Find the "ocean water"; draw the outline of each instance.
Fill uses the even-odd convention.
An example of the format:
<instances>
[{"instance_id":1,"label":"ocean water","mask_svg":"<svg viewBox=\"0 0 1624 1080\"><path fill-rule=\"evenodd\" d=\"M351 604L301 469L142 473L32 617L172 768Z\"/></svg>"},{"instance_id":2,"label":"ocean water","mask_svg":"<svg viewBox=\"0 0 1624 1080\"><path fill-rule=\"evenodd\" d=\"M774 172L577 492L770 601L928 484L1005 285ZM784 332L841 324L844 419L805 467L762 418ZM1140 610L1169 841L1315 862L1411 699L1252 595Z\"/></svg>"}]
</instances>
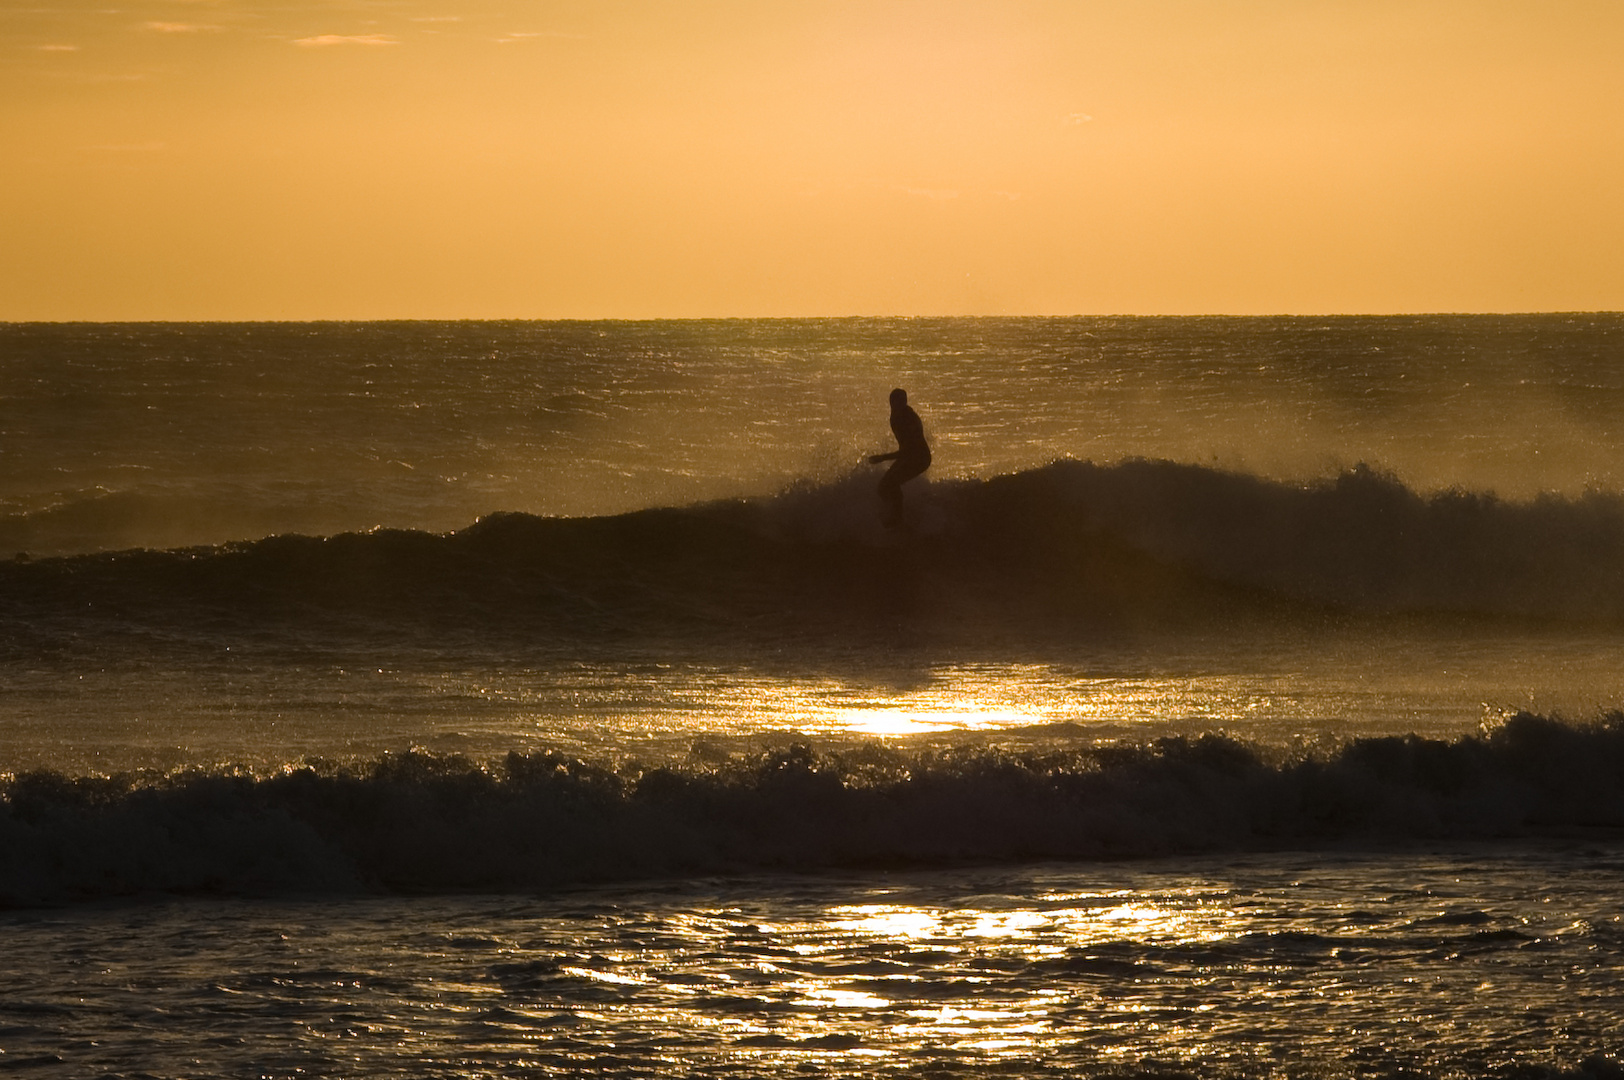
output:
<instances>
[{"instance_id":1,"label":"ocean water","mask_svg":"<svg viewBox=\"0 0 1624 1080\"><path fill-rule=\"evenodd\" d=\"M15 324L0 326L0 552L0 735L0 1066L46 1076L545 1075L1624 1076L1624 431L1624 315L1375 318L875 319L623 323ZM885 399L906 386L936 454L931 472L909 485L903 528L883 527L867 455L890 448Z\"/></svg>"}]
</instances>

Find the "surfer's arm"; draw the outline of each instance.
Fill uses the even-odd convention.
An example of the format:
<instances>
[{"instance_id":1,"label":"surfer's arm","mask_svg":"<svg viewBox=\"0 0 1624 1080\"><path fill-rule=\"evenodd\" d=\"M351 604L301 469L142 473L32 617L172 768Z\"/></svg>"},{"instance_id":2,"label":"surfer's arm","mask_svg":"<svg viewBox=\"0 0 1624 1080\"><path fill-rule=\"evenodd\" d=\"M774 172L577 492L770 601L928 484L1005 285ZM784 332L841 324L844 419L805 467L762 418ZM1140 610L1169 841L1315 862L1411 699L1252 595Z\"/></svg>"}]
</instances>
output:
<instances>
[{"instance_id":1,"label":"surfer's arm","mask_svg":"<svg viewBox=\"0 0 1624 1080\"><path fill-rule=\"evenodd\" d=\"M889 460L893 460L899 457L901 452L899 451L883 454L871 455L868 459L869 464L875 464Z\"/></svg>"}]
</instances>

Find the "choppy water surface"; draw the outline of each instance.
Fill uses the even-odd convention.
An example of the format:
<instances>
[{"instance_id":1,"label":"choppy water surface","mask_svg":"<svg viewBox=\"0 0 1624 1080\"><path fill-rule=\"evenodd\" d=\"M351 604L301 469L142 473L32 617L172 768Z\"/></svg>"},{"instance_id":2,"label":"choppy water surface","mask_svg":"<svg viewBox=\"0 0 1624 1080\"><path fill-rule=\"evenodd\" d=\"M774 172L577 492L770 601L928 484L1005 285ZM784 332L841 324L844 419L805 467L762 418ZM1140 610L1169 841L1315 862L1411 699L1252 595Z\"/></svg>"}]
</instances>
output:
<instances>
[{"instance_id":1,"label":"choppy water surface","mask_svg":"<svg viewBox=\"0 0 1624 1080\"><path fill-rule=\"evenodd\" d=\"M1624 925L1616 908L1624 848L1568 840L1534 847L1039 866L679 882L549 896L285 901L201 901L4 916L3 1061L32 1075L393 1076L1121 1075L1121 1070L1229 1076L1468 1076L1617 1075L1598 1051L1624 1041Z\"/></svg>"}]
</instances>

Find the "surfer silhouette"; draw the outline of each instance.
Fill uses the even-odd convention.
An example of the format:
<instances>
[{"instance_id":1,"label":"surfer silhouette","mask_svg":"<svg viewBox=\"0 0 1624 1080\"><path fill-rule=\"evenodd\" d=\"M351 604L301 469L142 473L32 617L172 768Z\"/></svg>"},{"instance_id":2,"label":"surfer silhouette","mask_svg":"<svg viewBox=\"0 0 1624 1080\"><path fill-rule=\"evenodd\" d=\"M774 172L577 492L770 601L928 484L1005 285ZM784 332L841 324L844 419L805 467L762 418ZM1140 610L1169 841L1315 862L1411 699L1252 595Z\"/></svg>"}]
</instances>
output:
<instances>
[{"instance_id":1,"label":"surfer silhouette","mask_svg":"<svg viewBox=\"0 0 1624 1080\"><path fill-rule=\"evenodd\" d=\"M884 520L889 527L902 524L903 495L900 485L924 472L931 465L931 455L920 417L907 403L906 391L899 388L890 392L890 426L898 444L896 452L869 456L869 463L876 464L888 460L894 462L879 482L878 489L884 508Z\"/></svg>"}]
</instances>

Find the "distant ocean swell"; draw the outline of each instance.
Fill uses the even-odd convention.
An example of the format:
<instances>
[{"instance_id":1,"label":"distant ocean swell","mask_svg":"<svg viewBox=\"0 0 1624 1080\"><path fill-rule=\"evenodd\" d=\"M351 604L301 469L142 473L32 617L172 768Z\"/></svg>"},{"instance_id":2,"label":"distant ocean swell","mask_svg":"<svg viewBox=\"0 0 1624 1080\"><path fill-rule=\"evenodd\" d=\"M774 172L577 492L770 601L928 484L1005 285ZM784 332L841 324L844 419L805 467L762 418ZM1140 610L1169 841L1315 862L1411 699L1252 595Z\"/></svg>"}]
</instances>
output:
<instances>
[{"instance_id":1,"label":"distant ocean swell","mask_svg":"<svg viewBox=\"0 0 1624 1080\"><path fill-rule=\"evenodd\" d=\"M357 766L302 765L271 774L189 771L168 776L77 778L39 771L10 778L0 803L0 902L22 906L153 892L242 894L380 891L503 891L665 875L963 863L967 861L1112 858L1348 844L1499 838L1624 827L1624 713L1578 727L1524 713L1479 736L1448 743L1411 736L1359 739L1330 756L1281 761L1221 735L1161 740L1151 745L1020 754L998 751L905 751L876 744L823 754L806 746L678 768L612 769L550 754L514 754L492 767L414 750Z\"/></svg>"},{"instance_id":2,"label":"distant ocean swell","mask_svg":"<svg viewBox=\"0 0 1624 1080\"><path fill-rule=\"evenodd\" d=\"M55 621L159 627L337 629L342 631L461 630L484 635L692 630L817 632L909 624L946 632L954 628L1182 620L1300 612L1409 613L1614 623L1624 620L1624 497L1607 494L1513 502L1463 491L1423 495L1363 466L1321 483L1292 484L1189 465L1135 460L1108 466L1069 461L995 479L939 482L910 494L911 532L881 529L870 475L760 498L576 520L496 513L452 535L387 529L322 538L289 535L215 547L0 562L0 625L25 634L49 633Z\"/></svg>"}]
</instances>

